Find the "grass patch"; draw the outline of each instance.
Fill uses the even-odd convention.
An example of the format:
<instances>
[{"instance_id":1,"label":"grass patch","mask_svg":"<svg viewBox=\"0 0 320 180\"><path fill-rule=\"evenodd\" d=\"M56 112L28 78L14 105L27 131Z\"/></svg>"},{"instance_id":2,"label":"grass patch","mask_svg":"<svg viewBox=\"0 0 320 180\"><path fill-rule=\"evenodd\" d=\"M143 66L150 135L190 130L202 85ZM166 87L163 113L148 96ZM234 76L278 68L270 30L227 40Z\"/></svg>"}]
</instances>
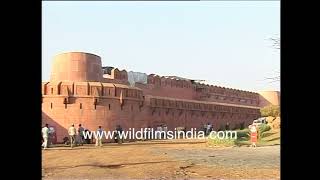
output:
<instances>
[{"instance_id":1,"label":"grass patch","mask_svg":"<svg viewBox=\"0 0 320 180\"><path fill-rule=\"evenodd\" d=\"M247 146L251 145L250 138L250 134L249 129L244 129L242 130L236 130L237 132L237 139L220 139L216 137L217 138L208 138L207 143L208 146ZM276 145L280 144L280 130L271 130L270 126L266 125L268 126L263 126L259 127L259 131L260 131L258 139L257 146L265 146Z\"/></svg>"},{"instance_id":2,"label":"grass patch","mask_svg":"<svg viewBox=\"0 0 320 180\"><path fill-rule=\"evenodd\" d=\"M213 138L215 139L208 138L207 145L212 146L234 146L235 144L235 139L225 139Z\"/></svg>"}]
</instances>

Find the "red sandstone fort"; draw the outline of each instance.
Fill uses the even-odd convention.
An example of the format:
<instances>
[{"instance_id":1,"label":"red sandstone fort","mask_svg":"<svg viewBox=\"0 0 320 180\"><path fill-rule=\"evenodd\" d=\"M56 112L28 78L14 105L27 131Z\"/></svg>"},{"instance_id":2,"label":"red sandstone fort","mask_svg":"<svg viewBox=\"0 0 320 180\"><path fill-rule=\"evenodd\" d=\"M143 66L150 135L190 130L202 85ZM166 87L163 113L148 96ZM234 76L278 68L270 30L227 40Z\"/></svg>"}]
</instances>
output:
<instances>
[{"instance_id":1,"label":"red sandstone fort","mask_svg":"<svg viewBox=\"0 0 320 180\"><path fill-rule=\"evenodd\" d=\"M70 52L57 55L54 58L50 82L42 82L42 124L46 123L55 128L58 142L62 142L63 138L68 136L67 129L74 123L76 128L79 123L89 130L95 130L101 125L104 130L114 130L118 124L125 130L129 128L138 128L155 127L165 123L170 131L177 127L185 127L186 129L195 128L199 129L205 123L212 123L214 128L217 129L222 126L229 124L231 128L238 127L241 122L246 126L260 116L260 108L270 104L279 105L280 92L272 91L266 91L257 93L199 83L199 81L173 76L160 76L153 74L147 75L143 73L122 71L116 68L110 67L102 67L101 58L94 54L79 52Z\"/></svg>"}]
</instances>

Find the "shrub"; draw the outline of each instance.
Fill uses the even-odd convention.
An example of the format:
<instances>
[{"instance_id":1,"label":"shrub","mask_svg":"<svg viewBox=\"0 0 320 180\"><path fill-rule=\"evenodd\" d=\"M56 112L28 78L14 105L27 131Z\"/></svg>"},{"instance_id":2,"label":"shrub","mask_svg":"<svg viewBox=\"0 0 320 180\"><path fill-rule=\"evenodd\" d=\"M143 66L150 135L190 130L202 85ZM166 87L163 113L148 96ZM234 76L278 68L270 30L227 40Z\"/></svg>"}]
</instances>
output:
<instances>
[{"instance_id":1,"label":"shrub","mask_svg":"<svg viewBox=\"0 0 320 180\"><path fill-rule=\"evenodd\" d=\"M240 138L245 137L249 137L250 135L249 129L245 129L237 131L237 137Z\"/></svg>"},{"instance_id":2,"label":"shrub","mask_svg":"<svg viewBox=\"0 0 320 180\"><path fill-rule=\"evenodd\" d=\"M261 124L259 127L259 132L263 133L264 132L268 131L272 128L268 125L266 124Z\"/></svg>"},{"instance_id":3,"label":"shrub","mask_svg":"<svg viewBox=\"0 0 320 180\"><path fill-rule=\"evenodd\" d=\"M261 115L265 117L270 116L276 117L280 116L280 106L270 105L268 106L267 106L263 108L261 108L260 113L261 111Z\"/></svg>"},{"instance_id":4,"label":"shrub","mask_svg":"<svg viewBox=\"0 0 320 180\"><path fill-rule=\"evenodd\" d=\"M260 141L263 136L263 133L268 131L272 128L268 125L266 124L261 124L258 128L258 137Z\"/></svg>"}]
</instances>

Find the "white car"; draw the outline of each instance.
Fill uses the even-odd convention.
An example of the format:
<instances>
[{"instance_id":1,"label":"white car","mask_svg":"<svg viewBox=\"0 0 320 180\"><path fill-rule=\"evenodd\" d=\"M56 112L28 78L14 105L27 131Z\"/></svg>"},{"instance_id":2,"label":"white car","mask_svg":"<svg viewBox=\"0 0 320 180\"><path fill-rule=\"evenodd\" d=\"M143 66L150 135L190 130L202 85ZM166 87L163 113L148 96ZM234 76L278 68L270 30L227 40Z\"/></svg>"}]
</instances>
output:
<instances>
[{"instance_id":1,"label":"white car","mask_svg":"<svg viewBox=\"0 0 320 180\"><path fill-rule=\"evenodd\" d=\"M260 118L258 119L253 121L252 125L259 126L263 124L267 124L266 118L262 117L264 118Z\"/></svg>"}]
</instances>

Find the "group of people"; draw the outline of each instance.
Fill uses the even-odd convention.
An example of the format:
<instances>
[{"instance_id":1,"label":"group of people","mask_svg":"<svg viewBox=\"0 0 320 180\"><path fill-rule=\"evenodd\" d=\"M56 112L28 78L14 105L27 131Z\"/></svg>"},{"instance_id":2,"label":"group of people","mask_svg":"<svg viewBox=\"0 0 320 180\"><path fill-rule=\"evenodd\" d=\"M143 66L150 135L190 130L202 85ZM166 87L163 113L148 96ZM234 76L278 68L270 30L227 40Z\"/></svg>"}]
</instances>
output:
<instances>
[{"instance_id":1,"label":"group of people","mask_svg":"<svg viewBox=\"0 0 320 180\"><path fill-rule=\"evenodd\" d=\"M46 149L52 144L53 144L53 142L55 138L55 131L53 127L49 127L48 123L47 125L46 123L45 125L42 129L42 146L45 150Z\"/></svg>"},{"instance_id":2,"label":"group of people","mask_svg":"<svg viewBox=\"0 0 320 180\"><path fill-rule=\"evenodd\" d=\"M71 147L71 148L78 144L81 145L83 145L84 141L88 139L86 139L84 137L84 132L88 131L87 129L85 130L80 123L78 129L75 128L73 123L72 125L68 130L69 138L65 138L63 139L66 144L70 143ZM53 127L49 127L48 123L47 125L46 123L45 125L42 129L42 146L45 150L46 149L52 144L53 144L53 140L55 137L55 131Z\"/></svg>"},{"instance_id":3,"label":"group of people","mask_svg":"<svg viewBox=\"0 0 320 180\"><path fill-rule=\"evenodd\" d=\"M85 134L89 135L90 131L87 129L83 128L81 124L79 124L77 129L73 123L68 129L68 133L69 137L65 137L63 140L65 145L66 144L70 144L71 149L72 148L79 145L83 146L84 143L89 144L91 144L91 140L90 138L85 136ZM53 141L50 141L52 134L55 132L54 129L47 124L45 124L45 125L42 129L42 140L43 138L42 145L43 149L47 149L52 142ZM119 143L123 143L123 138L120 138L119 134L123 131L121 126L117 125L114 138L115 142ZM95 146L103 147L102 146L102 139L103 137L99 138L95 138ZM98 132L101 134L103 133L103 129L100 125L97 130L97 134Z\"/></svg>"},{"instance_id":4,"label":"group of people","mask_svg":"<svg viewBox=\"0 0 320 180\"><path fill-rule=\"evenodd\" d=\"M85 143L90 144L92 140L87 137L85 137L85 133L89 133L91 132L87 129L83 128L81 124L78 125L78 128L75 128L73 123L69 128L68 131L69 138L67 137L64 138L64 143L66 144L70 144L71 148L78 145L82 145ZM55 137L55 129L47 124L45 124L45 125L42 129L42 146L45 150L46 149L52 144ZM257 138L258 134L258 128L254 125L250 125L249 127L251 139L252 147L256 147ZM123 143L123 138L120 138L119 134L123 131L121 126L117 125L115 133L114 139L116 143ZM212 123L208 123L203 125L203 130L205 134L205 135L209 135L213 129ZM168 130L168 127L164 124L163 124L156 127L156 131L164 132L165 134ZM95 146L103 147L102 146L102 138L96 138L95 142ZM100 125L97 130L101 134L103 133L103 129ZM151 130L151 128L149 127L145 129ZM145 140L148 137L144 137ZM156 137L159 138L164 138L162 137ZM162 136L162 134L159 135Z\"/></svg>"},{"instance_id":5,"label":"group of people","mask_svg":"<svg viewBox=\"0 0 320 180\"><path fill-rule=\"evenodd\" d=\"M86 138L84 134L88 132L87 131L89 132L87 135L91 132L88 130L83 128L81 124L80 123L78 129L74 128L74 124L70 127L68 132L70 137L70 141L71 147L72 149L73 146L78 144L83 145L83 142L86 141L87 145L91 143L89 138ZM98 128L96 132L100 134L101 135L101 139L98 134L96 138L95 136L95 146L100 147L102 147L102 140L103 136L102 136L104 129L103 131L102 126L98 126ZM119 133L122 133L122 127L119 125L117 125L115 133L115 142L119 143L123 143L123 138L120 138Z\"/></svg>"},{"instance_id":6,"label":"group of people","mask_svg":"<svg viewBox=\"0 0 320 180\"><path fill-rule=\"evenodd\" d=\"M75 128L73 123L70 128L69 126L68 132L69 136L69 141L71 148L72 148L77 145L83 145L85 139L84 138L84 134L85 130L80 123L78 126L78 129Z\"/></svg>"},{"instance_id":7,"label":"group of people","mask_svg":"<svg viewBox=\"0 0 320 180\"><path fill-rule=\"evenodd\" d=\"M203 125L203 129L205 136L208 136L211 132L213 129L213 125L210 123L205 124Z\"/></svg>"},{"instance_id":8,"label":"group of people","mask_svg":"<svg viewBox=\"0 0 320 180\"><path fill-rule=\"evenodd\" d=\"M163 133L158 134L158 135L157 139L161 139L164 138L164 134L166 134L168 130L168 129L167 125L163 124L161 125L160 125L156 127L156 131L163 132Z\"/></svg>"}]
</instances>

